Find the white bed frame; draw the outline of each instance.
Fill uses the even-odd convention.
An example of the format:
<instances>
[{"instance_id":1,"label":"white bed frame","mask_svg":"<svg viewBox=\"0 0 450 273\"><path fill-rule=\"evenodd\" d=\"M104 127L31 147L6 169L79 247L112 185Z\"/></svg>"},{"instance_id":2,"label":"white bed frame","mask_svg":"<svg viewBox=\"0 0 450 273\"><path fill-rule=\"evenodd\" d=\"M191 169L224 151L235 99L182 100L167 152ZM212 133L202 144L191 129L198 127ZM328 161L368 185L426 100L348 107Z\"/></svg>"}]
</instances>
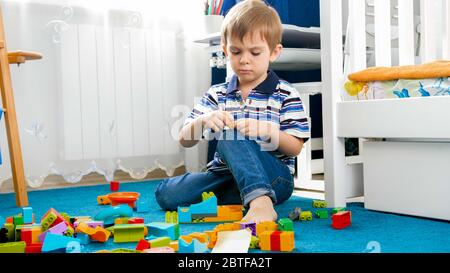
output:
<instances>
[{"instance_id":1,"label":"white bed frame","mask_svg":"<svg viewBox=\"0 0 450 273\"><path fill-rule=\"evenodd\" d=\"M346 207L346 198L360 195L364 195L365 208L369 209L439 219L450 220L450 97L411 98L405 99L342 102L340 95L344 80L348 74L366 68L366 8L374 8L374 32L375 66L391 66L391 0L373 0L368 2L359 0L320 0L321 18L321 45L323 100L323 123L325 198L331 207ZM450 59L450 0L416 0L416 15L420 5L420 49L419 56L422 63L438 59ZM414 2L410 0L396 0L393 7L398 11L398 64L407 65L417 63L415 45ZM360 164L350 164L346 161L344 142L345 137L372 138L384 138L388 141L363 141L362 158ZM348 48L343 51L343 23L347 22L347 18L343 18L343 14L348 14L347 42ZM363 170L363 182L358 174Z\"/></svg>"}]
</instances>

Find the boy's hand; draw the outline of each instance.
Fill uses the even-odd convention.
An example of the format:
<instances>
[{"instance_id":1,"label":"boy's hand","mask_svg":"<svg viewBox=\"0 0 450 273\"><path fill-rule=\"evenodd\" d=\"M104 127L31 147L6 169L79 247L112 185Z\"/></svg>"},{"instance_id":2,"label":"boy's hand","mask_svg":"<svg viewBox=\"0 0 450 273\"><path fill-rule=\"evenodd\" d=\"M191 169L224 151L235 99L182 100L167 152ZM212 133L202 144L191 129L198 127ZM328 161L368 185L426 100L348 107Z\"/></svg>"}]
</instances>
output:
<instances>
[{"instance_id":1,"label":"boy's hand","mask_svg":"<svg viewBox=\"0 0 450 273\"><path fill-rule=\"evenodd\" d=\"M230 113L225 111L218 110L216 111L210 112L205 114L201 116L202 124L203 128L211 129L215 131L216 132L223 130L225 126L228 126L230 129L234 129L234 122L233 118Z\"/></svg>"},{"instance_id":2,"label":"boy's hand","mask_svg":"<svg viewBox=\"0 0 450 273\"><path fill-rule=\"evenodd\" d=\"M252 119L241 119L235 123L237 130L243 135L251 137L255 137L259 136L261 139L266 141L272 138L279 130L277 126L269 122L264 121L260 121Z\"/></svg>"}]
</instances>

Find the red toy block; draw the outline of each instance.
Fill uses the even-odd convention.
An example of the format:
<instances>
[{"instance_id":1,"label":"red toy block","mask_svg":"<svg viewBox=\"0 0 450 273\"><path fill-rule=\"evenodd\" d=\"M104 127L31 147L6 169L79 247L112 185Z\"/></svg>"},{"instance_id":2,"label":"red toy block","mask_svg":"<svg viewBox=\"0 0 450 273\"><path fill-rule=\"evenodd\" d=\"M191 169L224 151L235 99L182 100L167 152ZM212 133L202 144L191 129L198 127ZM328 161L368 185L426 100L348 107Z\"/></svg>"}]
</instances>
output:
<instances>
[{"instance_id":1,"label":"red toy block","mask_svg":"<svg viewBox=\"0 0 450 273\"><path fill-rule=\"evenodd\" d=\"M270 246L272 251L280 251L281 249L281 244L280 237L281 231L274 231L270 236Z\"/></svg>"},{"instance_id":2,"label":"red toy block","mask_svg":"<svg viewBox=\"0 0 450 273\"><path fill-rule=\"evenodd\" d=\"M349 211L342 211L332 215L332 227L336 229L343 229L351 224L351 212Z\"/></svg>"},{"instance_id":3,"label":"red toy block","mask_svg":"<svg viewBox=\"0 0 450 273\"><path fill-rule=\"evenodd\" d=\"M144 219L139 217L134 217L129 219L128 220L128 224L142 224L144 223Z\"/></svg>"},{"instance_id":4,"label":"red toy block","mask_svg":"<svg viewBox=\"0 0 450 273\"><path fill-rule=\"evenodd\" d=\"M44 244L40 243L34 243L36 244L31 244L26 246L25 249L25 253L41 253L42 245Z\"/></svg>"},{"instance_id":5,"label":"red toy block","mask_svg":"<svg viewBox=\"0 0 450 273\"><path fill-rule=\"evenodd\" d=\"M143 251L141 250L149 249L151 247L149 242L143 239L141 239L138 243L136 247L136 251L137 250Z\"/></svg>"},{"instance_id":6,"label":"red toy block","mask_svg":"<svg viewBox=\"0 0 450 273\"><path fill-rule=\"evenodd\" d=\"M119 182L117 181L111 181L110 184L110 190L113 191L118 191L119 189Z\"/></svg>"}]
</instances>

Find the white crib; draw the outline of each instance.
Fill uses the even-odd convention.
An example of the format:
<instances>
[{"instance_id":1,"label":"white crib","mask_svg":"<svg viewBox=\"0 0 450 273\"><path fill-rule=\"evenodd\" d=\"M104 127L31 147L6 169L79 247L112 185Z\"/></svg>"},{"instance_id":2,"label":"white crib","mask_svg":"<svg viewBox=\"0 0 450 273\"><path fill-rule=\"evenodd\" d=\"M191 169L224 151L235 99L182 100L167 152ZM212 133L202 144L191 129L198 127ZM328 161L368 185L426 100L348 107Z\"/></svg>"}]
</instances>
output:
<instances>
[{"instance_id":1,"label":"white crib","mask_svg":"<svg viewBox=\"0 0 450 273\"><path fill-rule=\"evenodd\" d=\"M344 80L349 73L367 68L366 19L367 8L373 9L374 57L376 66L407 65L427 62L438 59L450 59L450 0L398 0L394 1L386 0L363 1L359 0L321 0L321 33L322 71L325 197L330 206L346 206L347 197L364 195L365 208L376 210L439 219L450 220L450 125L450 97L437 97L343 102L340 96ZM386 141L362 141L362 152L361 161L357 164L350 164L345 157L344 139L349 137L366 138L382 138ZM392 51L393 42L391 32L391 11L393 6L397 12L398 30L395 42L396 51ZM420 14L420 27L416 28L414 10ZM415 34L419 34L420 48L417 52ZM398 59L392 60L392 52L398 52ZM344 50L343 36L345 35L348 47ZM343 27L347 21L346 14L348 14L348 28Z\"/></svg>"}]
</instances>

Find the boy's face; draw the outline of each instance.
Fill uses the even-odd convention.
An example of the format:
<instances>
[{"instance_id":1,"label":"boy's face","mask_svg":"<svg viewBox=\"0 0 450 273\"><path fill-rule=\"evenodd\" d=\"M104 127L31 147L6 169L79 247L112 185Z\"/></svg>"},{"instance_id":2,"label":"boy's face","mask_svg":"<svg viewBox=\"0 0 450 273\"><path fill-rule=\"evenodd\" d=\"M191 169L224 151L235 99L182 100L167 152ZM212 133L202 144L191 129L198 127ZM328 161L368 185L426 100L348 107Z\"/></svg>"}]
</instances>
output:
<instances>
[{"instance_id":1,"label":"boy's face","mask_svg":"<svg viewBox=\"0 0 450 273\"><path fill-rule=\"evenodd\" d=\"M262 36L259 31L254 31L244 36L241 42L239 38L233 37L228 37L227 46L223 48L224 52L229 58L231 66L236 75L238 76L240 87L245 86L254 88L266 78L269 63L275 61L281 53L282 46L280 44L276 46L274 50L271 52L268 44Z\"/></svg>"}]
</instances>

